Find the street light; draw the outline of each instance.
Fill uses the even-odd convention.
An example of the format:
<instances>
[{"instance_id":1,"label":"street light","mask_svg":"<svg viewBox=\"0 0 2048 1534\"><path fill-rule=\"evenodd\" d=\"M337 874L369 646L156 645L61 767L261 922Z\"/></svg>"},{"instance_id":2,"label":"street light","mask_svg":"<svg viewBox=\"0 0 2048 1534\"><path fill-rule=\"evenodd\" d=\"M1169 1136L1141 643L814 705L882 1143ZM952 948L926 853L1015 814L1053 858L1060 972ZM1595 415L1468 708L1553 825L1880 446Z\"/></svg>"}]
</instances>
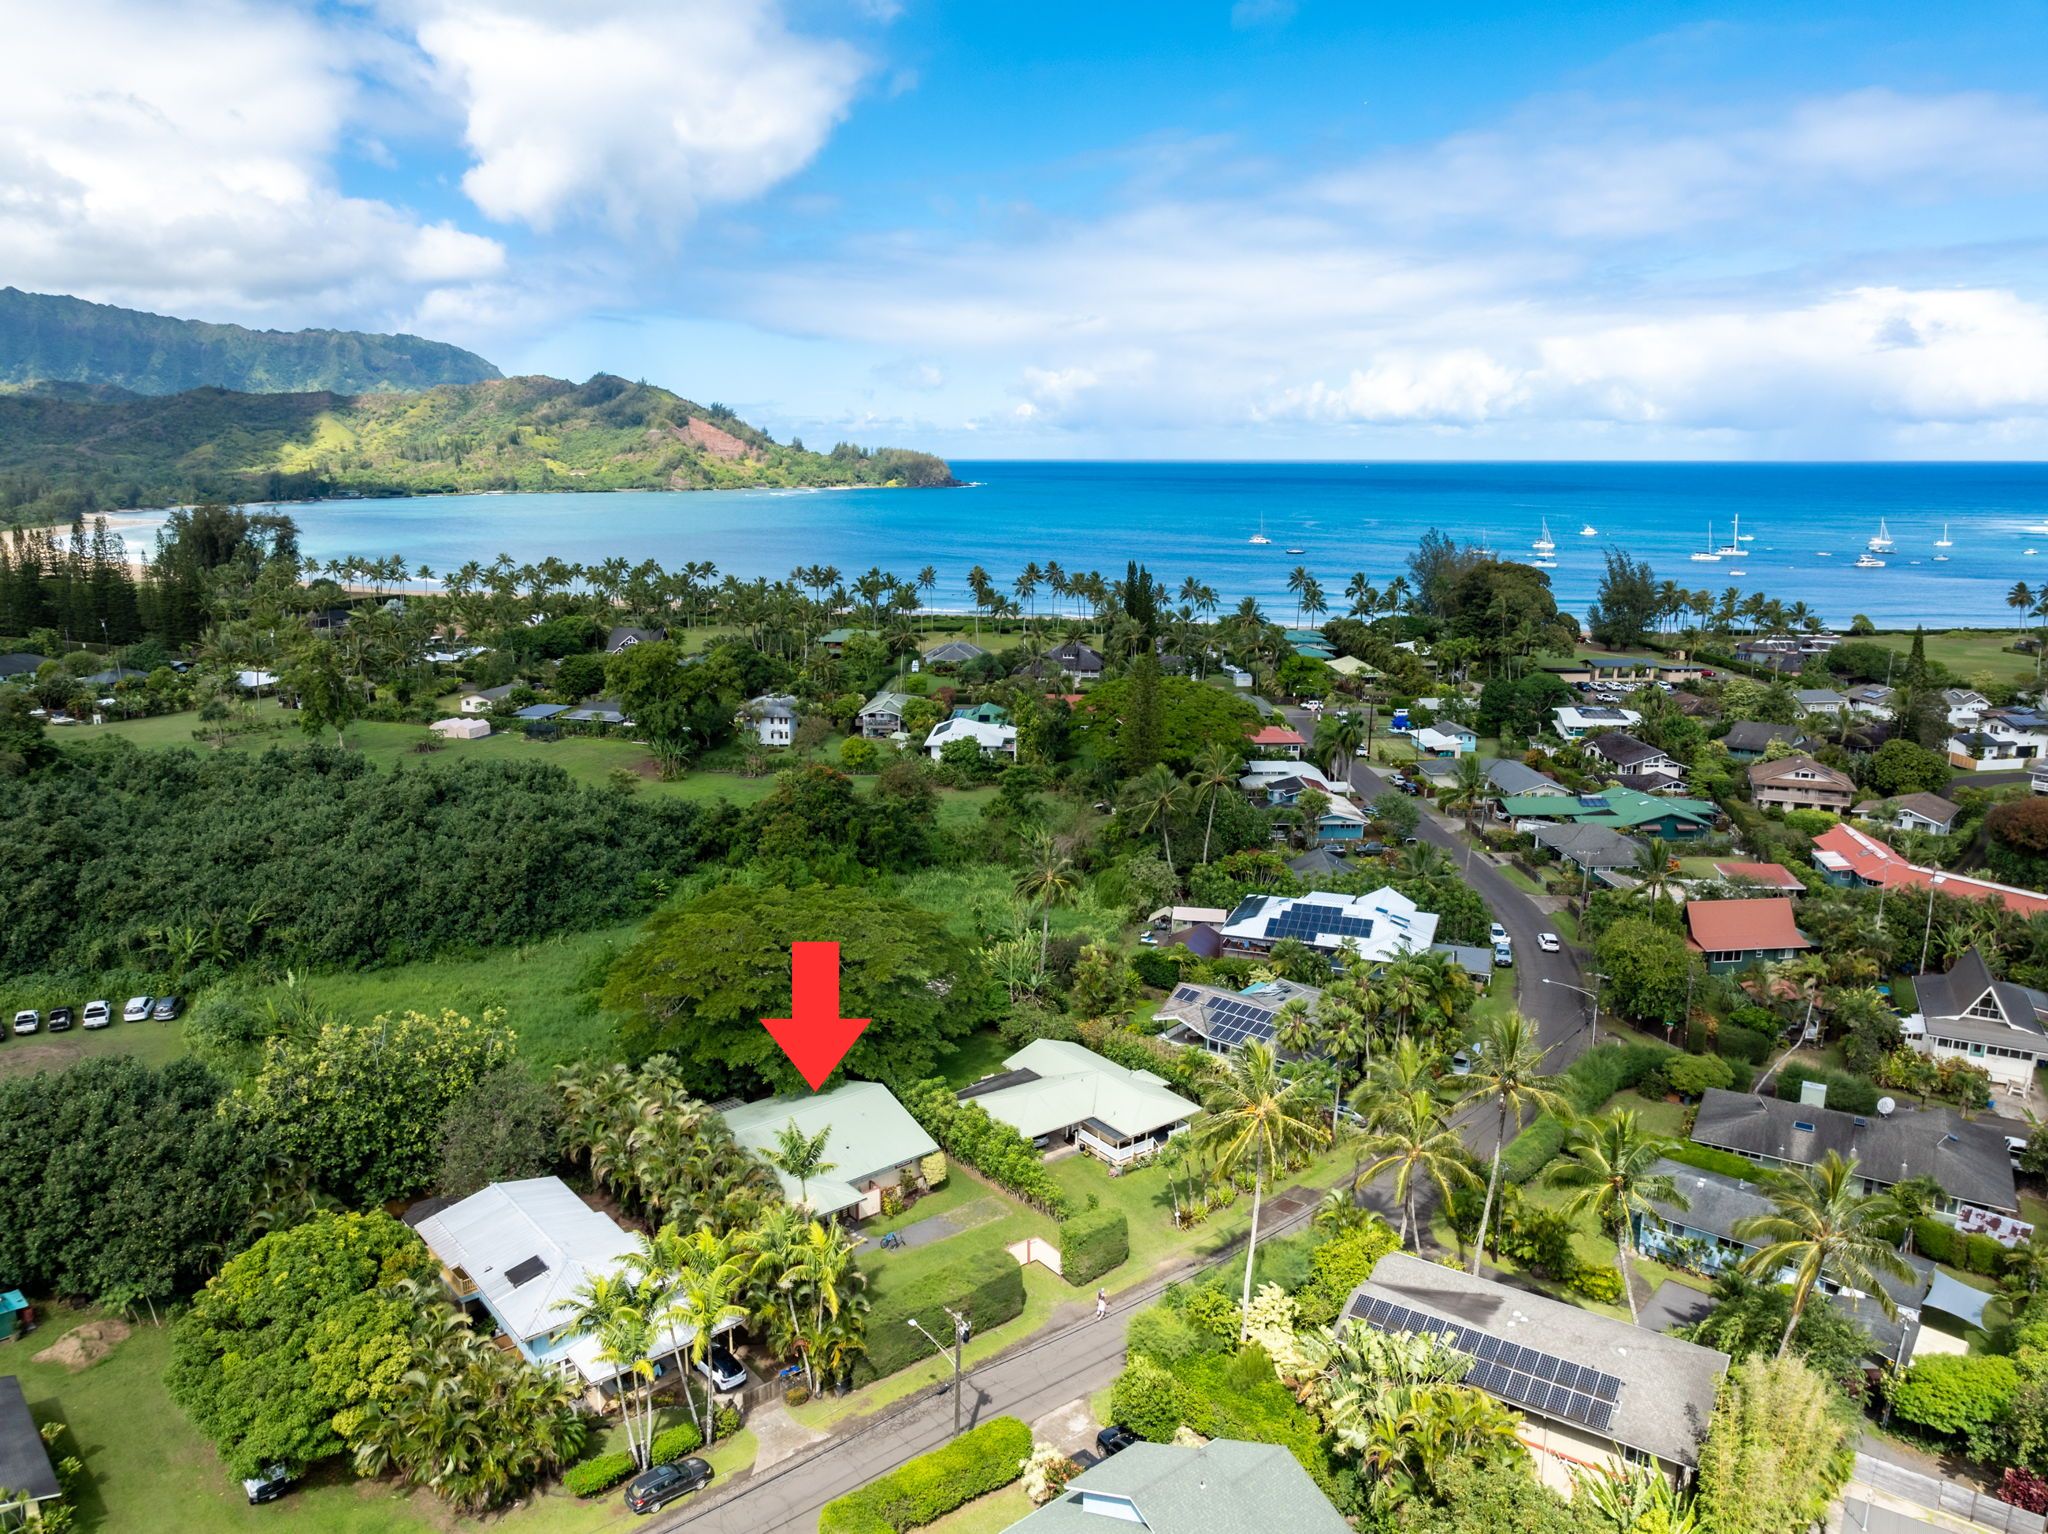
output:
<instances>
[{"instance_id":1,"label":"street light","mask_svg":"<svg viewBox=\"0 0 2048 1534\"><path fill-rule=\"evenodd\" d=\"M954 1411L953 1433L957 1437L962 1429L962 1349L971 1332L971 1323L966 1316L947 1307L941 1306L953 1324L954 1342L951 1358L953 1373L952 1389ZM933 1346L943 1361L947 1356L946 1348L914 1317L909 1317L906 1323L926 1338Z\"/></svg>"},{"instance_id":2,"label":"street light","mask_svg":"<svg viewBox=\"0 0 2048 1534\"><path fill-rule=\"evenodd\" d=\"M1929 944L1931 937L1931 920L1935 893L1945 882L1945 875L1937 873L1932 876L1929 886L1928 902L1923 934L1923 945L1919 968L1921 973L1925 973Z\"/></svg>"},{"instance_id":3,"label":"street light","mask_svg":"<svg viewBox=\"0 0 2048 1534\"><path fill-rule=\"evenodd\" d=\"M1599 1003L1597 985L1593 990L1548 977L1539 977L1544 985L1556 985L1576 992L1589 998L1592 1005L1590 1028L1596 1043ZM1601 972L1593 972L1591 977L1597 981L1602 981L1612 978Z\"/></svg>"}]
</instances>

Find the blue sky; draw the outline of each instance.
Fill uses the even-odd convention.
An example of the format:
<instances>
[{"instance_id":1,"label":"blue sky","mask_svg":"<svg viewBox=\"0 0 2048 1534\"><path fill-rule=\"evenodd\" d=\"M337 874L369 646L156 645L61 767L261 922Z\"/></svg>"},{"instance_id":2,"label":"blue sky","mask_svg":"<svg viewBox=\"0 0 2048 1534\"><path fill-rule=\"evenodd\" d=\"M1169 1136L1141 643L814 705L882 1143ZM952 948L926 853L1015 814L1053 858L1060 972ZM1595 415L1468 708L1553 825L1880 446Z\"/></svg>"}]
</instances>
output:
<instances>
[{"instance_id":1,"label":"blue sky","mask_svg":"<svg viewBox=\"0 0 2048 1534\"><path fill-rule=\"evenodd\" d=\"M757 0L368 0L347 4L3 0L14 45L0 68L0 282L248 324L408 329L477 347L509 370L637 375L735 408L781 435L925 445L961 457L1491 458L2042 457L2048 450L2048 130L2042 5L1387 5L1246 0L1166 5L767 4Z\"/></svg>"}]
</instances>

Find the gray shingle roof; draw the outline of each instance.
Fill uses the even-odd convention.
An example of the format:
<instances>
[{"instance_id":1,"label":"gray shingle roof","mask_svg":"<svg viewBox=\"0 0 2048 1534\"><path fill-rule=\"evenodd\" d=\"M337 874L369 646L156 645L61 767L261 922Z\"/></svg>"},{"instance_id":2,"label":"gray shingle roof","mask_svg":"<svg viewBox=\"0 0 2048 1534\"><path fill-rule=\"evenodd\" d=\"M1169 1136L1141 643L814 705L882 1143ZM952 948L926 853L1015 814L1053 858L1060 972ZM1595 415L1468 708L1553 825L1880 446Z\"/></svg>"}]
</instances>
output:
<instances>
[{"instance_id":1,"label":"gray shingle roof","mask_svg":"<svg viewBox=\"0 0 2048 1534\"><path fill-rule=\"evenodd\" d=\"M1596 755L1621 770L1664 757L1664 752L1624 732L1612 731L1594 737L1585 743L1584 748L1588 753Z\"/></svg>"},{"instance_id":2,"label":"gray shingle roof","mask_svg":"<svg viewBox=\"0 0 2048 1534\"><path fill-rule=\"evenodd\" d=\"M1059 1496L1012 1526L1009 1534L1104 1534L1121 1526L1163 1534L1243 1534L1250 1530L1285 1530L1289 1534L1349 1534L1349 1527L1286 1447L1221 1439L1197 1447L1139 1442L1094 1465L1073 1480Z\"/></svg>"},{"instance_id":3,"label":"gray shingle roof","mask_svg":"<svg viewBox=\"0 0 2048 1534\"><path fill-rule=\"evenodd\" d=\"M1398 1252L1382 1258L1369 1279L1354 1290L1345 1314L1355 1318L1362 1297L1384 1299L1613 1375L1622 1382L1610 1432L1614 1441L1674 1463L1694 1465L1720 1379L1730 1361L1725 1354L1539 1295Z\"/></svg>"},{"instance_id":4,"label":"gray shingle roof","mask_svg":"<svg viewBox=\"0 0 2048 1534\"><path fill-rule=\"evenodd\" d=\"M1731 726L1722 740L1729 751L1763 752L1773 740L1784 740L1796 746L1804 744L1808 738L1802 730L1792 725L1747 721L1738 721Z\"/></svg>"},{"instance_id":5,"label":"gray shingle roof","mask_svg":"<svg viewBox=\"0 0 2048 1534\"><path fill-rule=\"evenodd\" d=\"M1568 793L1562 784L1520 761L1509 759L1500 759L1488 764L1486 774L1489 782L1497 792L1504 794L1517 794L1550 791Z\"/></svg>"},{"instance_id":6,"label":"gray shingle roof","mask_svg":"<svg viewBox=\"0 0 2048 1534\"><path fill-rule=\"evenodd\" d=\"M45 657L27 652L0 654L0 676L32 675L45 661Z\"/></svg>"},{"instance_id":7,"label":"gray shingle roof","mask_svg":"<svg viewBox=\"0 0 2048 1534\"><path fill-rule=\"evenodd\" d=\"M1642 845L1610 827L1587 824L1559 823L1533 826L1531 830L1532 839L1585 868L1633 868L1641 861Z\"/></svg>"},{"instance_id":8,"label":"gray shingle roof","mask_svg":"<svg viewBox=\"0 0 2048 1534\"><path fill-rule=\"evenodd\" d=\"M957 640L942 644L925 653L922 659L926 664L957 664L972 660L988 653L979 646L966 641Z\"/></svg>"},{"instance_id":9,"label":"gray shingle roof","mask_svg":"<svg viewBox=\"0 0 2048 1534\"><path fill-rule=\"evenodd\" d=\"M0 1376L0 1494L23 1494L33 1502L58 1498L63 1492L26 1401L21 1383L15 1375Z\"/></svg>"},{"instance_id":10,"label":"gray shingle roof","mask_svg":"<svg viewBox=\"0 0 2048 1534\"><path fill-rule=\"evenodd\" d=\"M1930 1176L1952 1197L1991 1209L2016 1213L2018 1207L2013 1172L2003 1134L1989 1125L1969 1122L1949 1108L1899 1109L1890 1115L1859 1115L1713 1088L1704 1094L1691 1138L1700 1144L1786 1163L1813 1165L1831 1151L1858 1163L1862 1176L1886 1186L1918 1176Z\"/></svg>"},{"instance_id":11,"label":"gray shingle roof","mask_svg":"<svg viewBox=\"0 0 2048 1534\"><path fill-rule=\"evenodd\" d=\"M1993 1003L2004 1016L2006 1027L2038 1037L2048 1035L2037 1016L2036 992L2018 984L1995 980L1980 952L1974 946L1944 974L1926 973L1916 977L1915 990L1922 1016L1930 1020L1964 1018L1996 1029L1999 1025L1992 1019L1968 1018L1972 1008L1989 993Z\"/></svg>"}]
</instances>

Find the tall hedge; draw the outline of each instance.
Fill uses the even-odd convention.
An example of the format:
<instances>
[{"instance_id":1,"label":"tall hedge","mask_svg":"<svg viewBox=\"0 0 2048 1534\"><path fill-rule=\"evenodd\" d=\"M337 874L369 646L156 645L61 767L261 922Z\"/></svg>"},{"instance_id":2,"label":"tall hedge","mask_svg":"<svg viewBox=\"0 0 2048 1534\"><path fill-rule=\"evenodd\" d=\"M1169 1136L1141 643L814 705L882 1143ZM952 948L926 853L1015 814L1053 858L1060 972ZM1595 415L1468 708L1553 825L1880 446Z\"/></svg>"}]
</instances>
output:
<instances>
[{"instance_id":1,"label":"tall hedge","mask_svg":"<svg viewBox=\"0 0 2048 1534\"><path fill-rule=\"evenodd\" d=\"M1108 1206L1100 1206L1073 1215L1060 1224L1060 1250L1063 1276L1070 1285L1086 1285L1125 1262L1129 1255L1127 1219L1121 1211Z\"/></svg>"},{"instance_id":2,"label":"tall hedge","mask_svg":"<svg viewBox=\"0 0 2048 1534\"><path fill-rule=\"evenodd\" d=\"M977 1102L962 1103L941 1079L920 1080L898 1094L904 1107L946 1153L1055 1219L1065 1218L1072 1210L1071 1199L1046 1171L1038 1150L1013 1127L994 1119Z\"/></svg>"},{"instance_id":3,"label":"tall hedge","mask_svg":"<svg viewBox=\"0 0 2048 1534\"><path fill-rule=\"evenodd\" d=\"M1021 1264L999 1247L957 1260L899 1288L884 1284L868 1318L866 1330L867 1348L860 1367L862 1376L886 1376L932 1354L932 1344L907 1323L914 1318L942 1344L950 1343L951 1325L944 1307L967 1314L978 1333L1022 1313L1025 1296ZM886 1264L878 1270L886 1276Z\"/></svg>"},{"instance_id":4,"label":"tall hedge","mask_svg":"<svg viewBox=\"0 0 2048 1534\"><path fill-rule=\"evenodd\" d=\"M1669 1159L1702 1170L1733 1177L1743 1181L1757 1182L1765 1168L1734 1153L1698 1144L1689 1140L1679 1142L1666 1152Z\"/></svg>"},{"instance_id":5,"label":"tall hedge","mask_svg":"<svg viewBox=\"0 0 2048 1534\"><path fill-rule=\"evenodd\" d=\"M818 1534L897 1534L926 1525L972 1500L1017 1481L1032 1449L1031 1430L1020 1419L1006 1416L993 1419L939 1449L911 1460L887 1475L825 1505L818 1520Z\"/></svg>"},{"instance_id":6,"label":"tall hedge","mask_svg":"<svg viewBox=\"0 0 2048 1534\"><path fill-rule=\"evenodd\" d=\"M1869 1081L1820 1067L1793 1062L1781 1068L1776 1079L1776 1095L1782 1100L1799 1101L1804 1081L1823 1082L1827 1087L1826 1107L1833 1110L1867 1115L1875 1112L1880 1091Z\"/></svg>"},{"instance_id":7,"label":"tall hedge","mask_svg":"<svg viewBox=\"0 0 2048 1534\"><path fill-rule=\"evenodd\" d=\"M1660 1065L1674 1058L1674 1051L1653 1043L1597 1046L1589 1049L1549 1083L1578 1114L1591 1114L1618 1091L1635 1086ZM1548 1113L1537 1116L1502 1152L1501 1173L1504 1182L1520 1183L1530 1180L1561 1153L1567 1134L1563 1123Z\"/></svg>"}]
</instances>

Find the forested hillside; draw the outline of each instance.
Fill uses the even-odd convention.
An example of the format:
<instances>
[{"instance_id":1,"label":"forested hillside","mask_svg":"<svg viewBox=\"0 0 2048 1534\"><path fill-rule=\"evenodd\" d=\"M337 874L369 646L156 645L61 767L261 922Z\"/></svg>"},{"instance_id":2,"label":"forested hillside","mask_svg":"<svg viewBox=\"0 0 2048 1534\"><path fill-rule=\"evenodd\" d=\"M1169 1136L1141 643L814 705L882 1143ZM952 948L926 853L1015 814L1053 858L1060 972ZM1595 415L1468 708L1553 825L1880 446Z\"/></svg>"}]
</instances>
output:
<instances>
[{"instance_id":1,"label":"forested hillside","mask_svg":"<svg viewBox=\"0 0 2048 1534\"><path fill-rule=\"evenodd\" d=\"M498 378L498 370L484 358L449 344L412 336L329 330L273 331L168 317L95 303L68 296L29 293L0 287L0 385L42 381L112 385L141 394L168 394L208 386L254 392L333 390L338 392L405 391Z\"/></svg>"},{"instance_id":2,"label":"forested hillside","mask_svg":"<svg viewBox=\"0 0 2048 1534\"><path fill-rule=\"evenodd\" d=\"M163 396L106 398L73 386L0 392L0 523L58 522L104 510L182 503L461 492L743 488L756 486L951 485L947 463L929 454L840 444L827 455L776 442L719 405L701 406L654 386L599 374L581 385L544 377L519 377L405 393L242 393L210 388Z\"/></svg>"}]
</instances>

